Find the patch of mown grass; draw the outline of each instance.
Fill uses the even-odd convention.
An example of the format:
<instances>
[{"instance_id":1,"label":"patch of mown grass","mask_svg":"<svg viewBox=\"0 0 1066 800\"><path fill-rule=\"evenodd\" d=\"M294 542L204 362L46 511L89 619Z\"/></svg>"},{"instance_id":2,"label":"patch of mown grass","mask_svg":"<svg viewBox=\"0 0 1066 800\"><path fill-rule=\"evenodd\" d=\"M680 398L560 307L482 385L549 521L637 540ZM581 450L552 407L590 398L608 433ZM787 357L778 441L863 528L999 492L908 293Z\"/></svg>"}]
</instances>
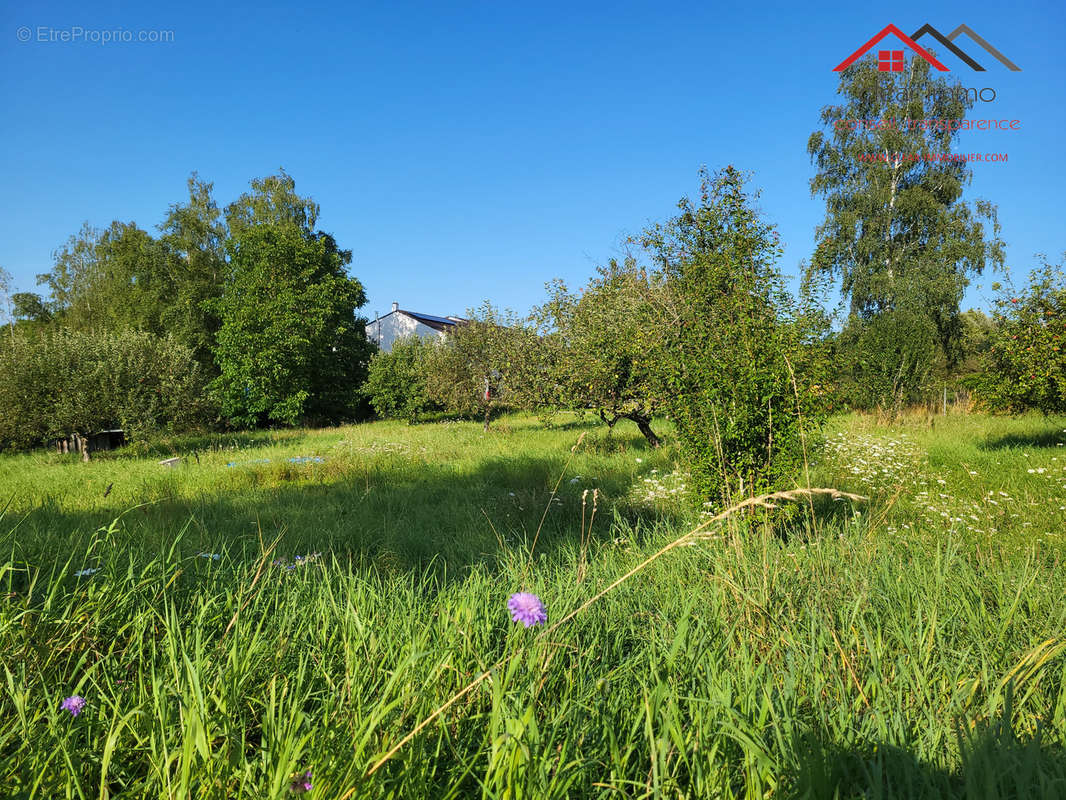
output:
<instances>
[{"instance_id":1,"label":"patch of mown grass","mask_svg":"<svg viewBox=\"0 0 1066 800\"><path fill-rule=\"evenodd\" d=\"M870 504L829 503L779 521L742 516L657 561L545 638L508 620L505 600L518 589L536 592L556 621L682 532L693 520L669 491L674 458L616 430L618 446L570 449L581 429L543 430L517 416L486 437L473 423L409 427L387 423L306 433L245 451L200 452L200 461L166 472L153 461L120 455L84 464L34 455L0 459L0 482L15 493L0 546L0 795L16 797L290 797L293 778L312 770L311 797L1042 797L1066 795L1066 606L1061 588L1061 544L1043 510L1025 519L1022 497L1051 502L1060 490L1046 476L1061 448L989 448L987 442L1039 433L1046 421L950 417L930 430L917 422L877 429L858 416L836 420L829 451L813 465L813 479L874 496ZM933 486L964 504L1004 488L1015 499L992 537L928 511ZM419 722L502 657L505 663L368 777L367 769ZM579 542L584 489L605 490L586 552ZM556 483L560 492L530 563L528 547ZM78 694L88 703L76 718L59 708L63 697ZM226 462L261 458L271 462L227 467ZM322 463L286 459L321 454Z\"/></svg>"}]
</instances>

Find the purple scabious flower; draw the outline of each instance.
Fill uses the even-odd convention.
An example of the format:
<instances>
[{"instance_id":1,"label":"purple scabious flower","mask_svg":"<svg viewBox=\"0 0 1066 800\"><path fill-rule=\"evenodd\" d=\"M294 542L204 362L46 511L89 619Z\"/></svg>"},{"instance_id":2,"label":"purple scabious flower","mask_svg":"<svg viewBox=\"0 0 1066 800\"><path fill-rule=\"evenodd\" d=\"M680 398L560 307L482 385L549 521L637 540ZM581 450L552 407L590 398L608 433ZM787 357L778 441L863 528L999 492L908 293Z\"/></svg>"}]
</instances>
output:
<instances>
[{"instance_id":1,"label":"purple scabious flower","mask_svg":"<svg viewBox=\"0 0 1066 800\"><path fill-rule=\"evenodd\" d=\"M523 622L526 628L547 622L546 609L538 596L532 593L516 592L508 599L508 608L511 612L512 620L516 622Z\"/></svg>"},{"instance_id":2,"label":"purple scabious flower","mask_svg":"<svg viewBox=\"0 0 1066 800\"><path fill-rule=\"evenodd\" d=\"M290 791L297 794L301 794L311 790L313 787L311 780L312 771L308 770L304 775L293 780L290 786Z\"/></svg>"},{"instance_id":3,"label":"purple scabious flower","mask_svg":"<svg viewBox=\"0 0 1066 800\"><path fill-rule=\"evenodd\" d=\"M83 697L76 695L65 698L61 704L61 709L69 712L73 716L77 716L84 708L86 704L86 701Z\"/></svg>"}]
</instances>

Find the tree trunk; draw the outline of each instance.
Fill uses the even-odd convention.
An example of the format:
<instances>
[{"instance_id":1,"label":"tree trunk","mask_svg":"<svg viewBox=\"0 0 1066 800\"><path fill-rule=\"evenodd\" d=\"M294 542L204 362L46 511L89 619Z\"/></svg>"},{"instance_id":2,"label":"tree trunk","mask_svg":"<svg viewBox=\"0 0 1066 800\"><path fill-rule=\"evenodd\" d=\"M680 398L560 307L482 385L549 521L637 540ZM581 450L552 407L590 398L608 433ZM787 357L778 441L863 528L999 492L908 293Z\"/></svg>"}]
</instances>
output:
<instances>
[{"instance_id":1,"label":"tree trunk","mask_svg":"<svg viewBox=\"0 0 1066 800\"><path fill-rule=\"evenodd\" d=\"M650 426L650 418L634 414L627 417L636 423L640 432L646 439L652 448L660 448L661 442Z\"/></svg>"}]
</instances>

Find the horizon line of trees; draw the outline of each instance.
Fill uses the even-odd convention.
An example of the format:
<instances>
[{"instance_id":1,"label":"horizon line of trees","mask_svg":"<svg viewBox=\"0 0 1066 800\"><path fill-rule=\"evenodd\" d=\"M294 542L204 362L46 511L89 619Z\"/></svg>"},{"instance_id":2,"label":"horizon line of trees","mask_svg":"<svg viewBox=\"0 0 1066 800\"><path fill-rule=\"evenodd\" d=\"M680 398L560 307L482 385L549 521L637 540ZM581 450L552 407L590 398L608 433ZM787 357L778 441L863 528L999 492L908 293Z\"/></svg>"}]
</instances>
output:
<instances>
[{"instance_id":1,"label":"horizon line of trees","mask_svg":"<svg viewBox=\"0 0 1066 800\"><path fill-rule=\"evenodd\" d=\"M120 424L143 436L162 428L335 424L367 418L371 413L413 420L434 408L485 420L502 407L530 409L548 420L561 409L595 413L609 428L628 420L656 447L655 415L669 416L702 496L717 498L779 484L795 471L802 447L832 408L878 409L894 414L938 385L963 386L991 411L1066 411L1066 368L1061 349L1066 291L1061 269L1045 263L1024 290L1006 289L992 316L959 307L971 278L1005 266L995 205L962 197L972 175L968 162L902 158L903 153L949 152L958 139L958 128L857 128L838 123L849 118L963 118L973 103L915 58L905 73L884 73L867 57L841 73L838 104L825 107L807 148L815 169L810 193L825 200L826 216L816 231L816 246L795 297L786 290L777 263L782 253L776 229L759 212L749 176L730 166L713 173L702 170L698 197L681 199L675 215L629 239L624 257L608 261L578 293L559 280L548 284L548 299L523 318L486 304L438 346L402 341L385 355L365 336L364 286L348 272L352 254L317 226L320 209L285 172L252 181L249 190L223 208L213 199L213 185L191 175L186 201L173 204L154 235L131 222L83 228L55 252L53 268L37 277L47 294L13 293L9 340L0 349L0 448L27 447L58 435ZM835 331L823 300L838 285L846 309Z\"/></svg>"}]
</instances>

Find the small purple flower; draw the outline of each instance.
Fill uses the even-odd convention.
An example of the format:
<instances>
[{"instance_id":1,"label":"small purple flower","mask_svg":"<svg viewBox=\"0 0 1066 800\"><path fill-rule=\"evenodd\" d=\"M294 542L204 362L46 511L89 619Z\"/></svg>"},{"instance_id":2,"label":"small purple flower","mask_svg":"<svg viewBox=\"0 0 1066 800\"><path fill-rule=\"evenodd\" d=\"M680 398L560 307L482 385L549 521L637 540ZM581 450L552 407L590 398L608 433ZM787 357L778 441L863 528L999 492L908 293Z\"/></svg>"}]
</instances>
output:
<instances>
[{"instance_id":1,"label":"small purple flower","mask_svg":"<svg viewBox=\"0 0 1066 800\"><path fill-rule=\"evenodd\" d=\"M84 708L86 704L86 701L83 697L76 695L65 698L61 704L61 709L69 712L73 716L77 716Z\"/></svg>"},{"instance_id":2,"label":"small purple flower","mask_svg":"<svg viewBox=\"0 0 1066 800\"><path fill-rule=\"evenodd\" d=\"M547 622L547 614L544 606L537 595L524 592L516 592L509 598L508 605L513 621L524 623L526 628Z\"/></svg>"},{"instance_id":3,"label":"small purple flower","mask_svg":"<svg viewBox=\"0 0 1066 800\"><path fill-rule=\"evenodd\" d=\"M304 775L293 780L290 786L290 791L297 794L301 794L311 790L312 786L311 777L312 773L309 769Z\"/></svg>"}]
</instances>

